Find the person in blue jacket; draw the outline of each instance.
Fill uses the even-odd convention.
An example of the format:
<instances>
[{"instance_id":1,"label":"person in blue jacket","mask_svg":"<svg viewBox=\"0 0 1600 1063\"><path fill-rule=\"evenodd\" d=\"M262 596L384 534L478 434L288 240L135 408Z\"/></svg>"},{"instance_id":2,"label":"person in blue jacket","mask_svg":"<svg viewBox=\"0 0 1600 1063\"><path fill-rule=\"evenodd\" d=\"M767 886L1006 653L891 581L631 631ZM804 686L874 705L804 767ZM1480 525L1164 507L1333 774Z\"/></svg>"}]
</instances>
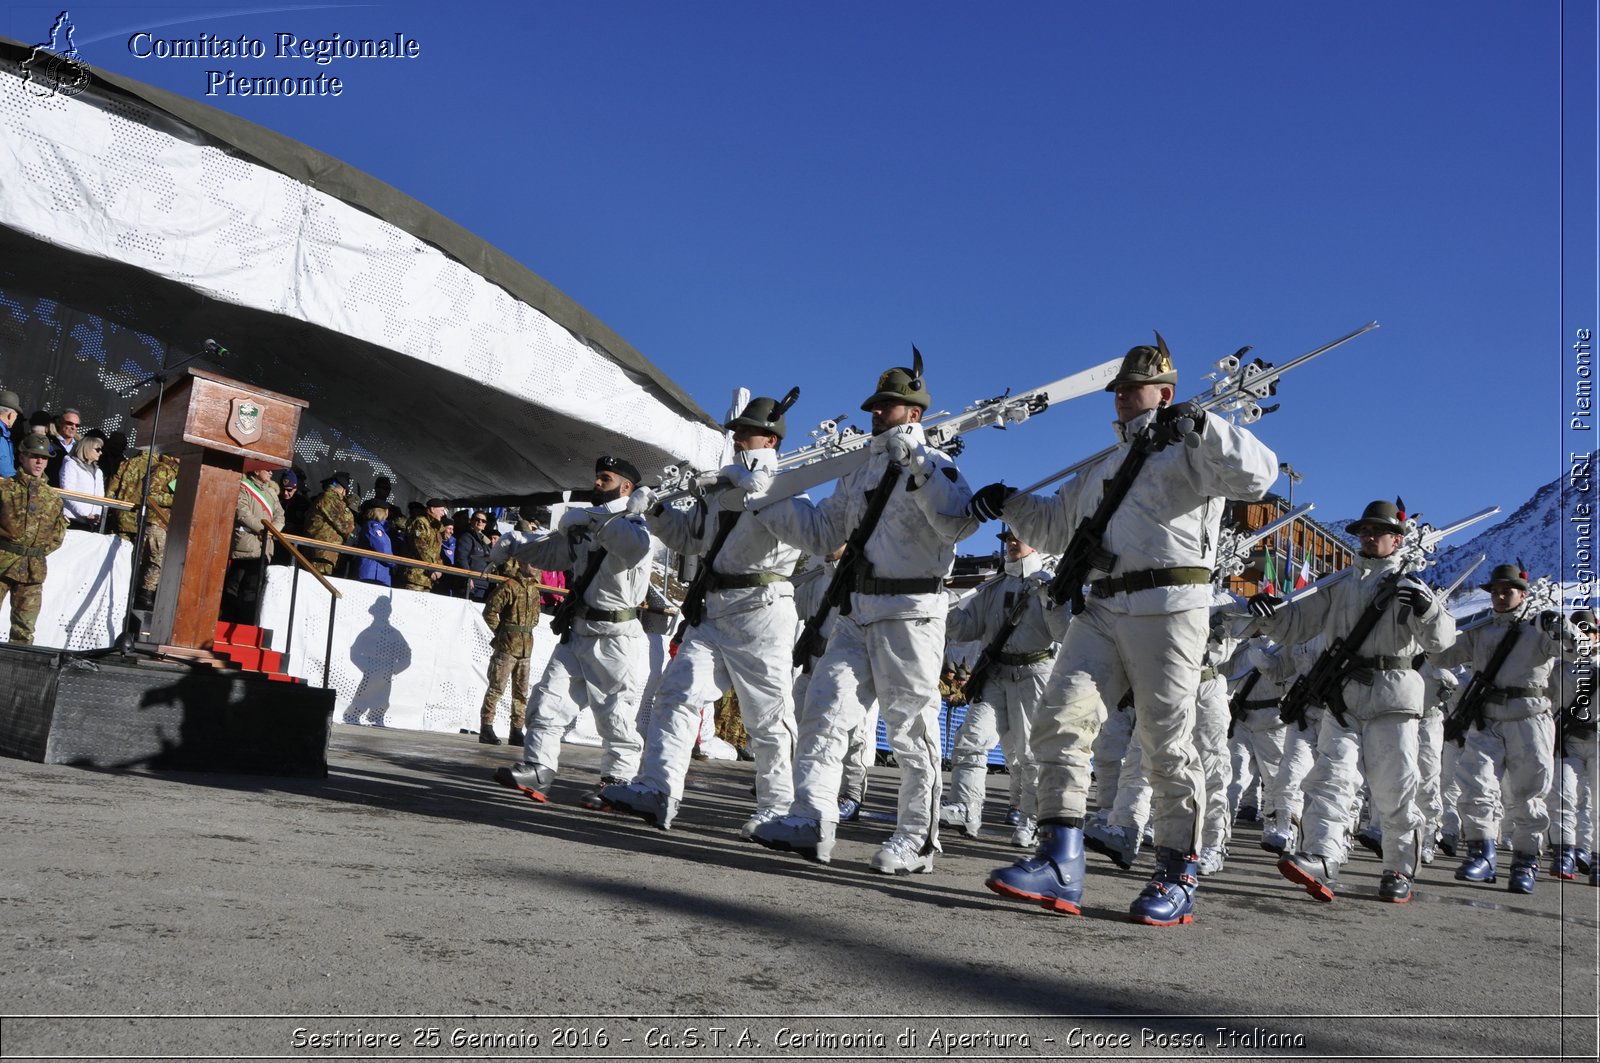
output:
<instances>
[{"instance_id":1,"label":"person in blue jacket","mask_svg":"<svg viewBox=\"0 0 1600 1063\"><path fill-rule=\"evenodd\" d=\"M386 524L390 509L388 501L374 499L368 501L363 508L361 516L362 525L359 545L367 550L390 555L394 553ZM391 587L391 572L395 562L362 557L359 564L357 578L361 581Z\"/></svg>"}]
</instances>

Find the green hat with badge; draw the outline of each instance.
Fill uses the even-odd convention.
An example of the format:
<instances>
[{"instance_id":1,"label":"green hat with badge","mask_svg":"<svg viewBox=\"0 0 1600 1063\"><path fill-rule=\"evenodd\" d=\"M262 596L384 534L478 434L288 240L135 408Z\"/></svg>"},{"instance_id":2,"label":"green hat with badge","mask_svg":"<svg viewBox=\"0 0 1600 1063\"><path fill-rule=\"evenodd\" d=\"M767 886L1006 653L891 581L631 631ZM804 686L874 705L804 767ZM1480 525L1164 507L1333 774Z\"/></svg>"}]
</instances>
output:
<instances>
[{"instance_id":1,"label":"green hat with badge","mask_svg":"<svg viewBox=\"0 0 1600 1063\"><path fill-rule=\"evenodd\" d=\"M1155 331L1156 346L1142 345L1131 348L1126 354L1115 378L1106 386L1105 391L1112 392L1124 384L1177 384L1178 378L1170 353L1160 333Z\"/></svg>"},{"instance_id":2,"label":"green hat with badge","mask_svg":"<svg viewBox=\"0 0 1600 1063\"><path fill-rule=\"evenodd\" d=\"M931 397L925 388L922 355L913 345L913 367L894 367L884 372L878 379L876 391L861 406L862 411L869 411L875 406L882 403L892 403L916 406L925 411L931 406Z\"/></svg>"},{"instance_id":3,"label":"green hat with badge","mask_svg":"<svg viewBox=\"0 0 1600 1063\"><path fill-rule=\"evenodd\" d=\"M799 397L799 388L795 387L781 400L768 397L757 397L748 402L742 411L724 425L725 430L732 431L741 427L751 428L761 432L776 435L780 441L786 436L785 414Z\"/></svg>"},{"instance_id":4,"label":"green hat with badge","mask_svg":"<svg viewBox=\"0 0 1600 1063\"><path fill-rule=\"evenodd\" d=\"M51 457L51 443L46 436L30 432L17 444L16 450L19 455L28 455L46 457Z\"/></svg>"},{"instance_id":5,"label":"green hat with badge","mask_svg":"<svg viewBox=\"0 0 1600 1063\"><path fill-rule=\"evenodd\" d=\"M1507 563L1497 565L1486 582L1479 587L1484 590L1492 590L1497 584L1508 584L1525 592L1529 589L1528 575L1520 561L1516 563Z\"/></svg>"},{"instance_id":6,"label":"green hat with badge","mask_svg":"<svg viewBox=\"0 0 1600 1063\"><path fill-rule=\"evenodd\" d=\"M1352 522L1345 527L1346 534L1361 535L1361 528L1367 525L1379 525L1384 531L1402 536L1406 531L1405 522L1407 518L1403 502L1398 499L1396 501L1378 500L1369 503L1358 520Z\"/></svg>"}]
</instances>

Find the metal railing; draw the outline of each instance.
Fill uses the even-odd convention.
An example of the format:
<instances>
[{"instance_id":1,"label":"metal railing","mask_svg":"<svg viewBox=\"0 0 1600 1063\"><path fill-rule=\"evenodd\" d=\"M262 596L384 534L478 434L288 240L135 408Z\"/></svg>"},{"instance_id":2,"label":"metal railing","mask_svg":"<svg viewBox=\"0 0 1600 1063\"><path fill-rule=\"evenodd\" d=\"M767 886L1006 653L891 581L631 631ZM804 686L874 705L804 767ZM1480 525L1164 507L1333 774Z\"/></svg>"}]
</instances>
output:
<instances>
[{"instance_id":1,"label":"metal railing","mask_svg":"<svg viewBox=\"0 0 1600 1063\"><path fill-rule=\"evenodd\" d=\"M263 530L288 550L295 563L295 570L292 578L289 611L286 627L284 654L287 659L293 636L293 622L297 598L299 574L301 569L309 571L330 595L322 687L328 687L331 670L331 661L337 605L342 596L325 575L315 568L295 546L295 541L303 541L301 537L287 535L266 519L262 519ZM259 622L260 591L264 586L264 571L262 581L258 588L256 618ZM264 568L267 558L263 548L261 562Z\"/></svg>"}]
</instances>

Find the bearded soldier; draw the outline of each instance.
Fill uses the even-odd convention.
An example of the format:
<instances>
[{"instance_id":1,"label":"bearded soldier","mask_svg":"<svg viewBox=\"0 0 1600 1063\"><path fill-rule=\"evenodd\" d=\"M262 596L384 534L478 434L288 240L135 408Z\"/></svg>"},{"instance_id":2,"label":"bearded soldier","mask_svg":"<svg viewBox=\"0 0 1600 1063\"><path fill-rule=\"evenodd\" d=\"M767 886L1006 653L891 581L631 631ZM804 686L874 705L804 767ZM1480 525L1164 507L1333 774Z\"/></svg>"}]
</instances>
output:
<instances>
[{"instance_id":1,"label":"bearded soldier","mask_svg":"<svg viewBox=\"0 0 1600 1063\"><path fill-rule=\"evenodd\" d=\"M305 535L309 538L342 545L346 543L356 528L356 515L351 511L347 498L353 480L348 472L338 471L322 482L323 490L311 506L307 517ZM336 552L327 550L310 550L307 557L322 575L331 575L339 556Z\"/></svg>"},{"instance_id":2,"label":"bearded soldier","mask_svg":"<svg viewBox=\"0 0 1600 1063\"><path fill-rule=\"evenodd\" d=\"M179 474L179 458L169 454L159 454L149 478L140 587L136 596L136 607L151 608L160 579L167 532ZM150 453L147 449L127 459L118 469L108 490L109 497L131 504L133 508L120 511L117 517L119 536L131 542L137 538L139 504L145 488L146 472L150 462Z\"/></svg>"},{"instance_id":3,"label":"bearded soldier","mask_svg":"<svg viewBox=\"0 0 1600 1063\"><path fill-rule=\"evenodd\" d=\"M650 504L647 492L636 492L639 470L626 460L604 455L596 461L590 507L569 509L552 532L533 535L515 530L499 539L490 558L497 562L511 556L546 569L570 570L577 574L551 624L561 641L530 698L523 760L495 771L494 780L544 804L558 769L562 735L583 707L591 707L603 746L600 787L584 796L580 804L590 809L607 809L599 788L631 778L637 770L642 743L635 722L645 677L647 645L638 616L649 586L652 541L641 513Z\"/></svg>"},{"instance_id":4,"label":"bearded soldier","mask_svg":"<svg viewBox=\"0 0 1600 1063\"><path fill-rule=\"evenodd\" d=\"M990 658L981 663L988 669L953 743L952 756L951 802L941 809L940 825L954 827L974 839L979 834L986 791L988 751L1003 737L1009 749L1008 768L1021 777L1020 819L1010 842L1020 848L1032 848L1037 841L1036 798L1037 770L1029 742L1030 718L1041 697L1056 653L1056 636L1043 595L1051 576L1038 552L1008 528L997 534L1004 544L1004 574L980 586L969 599L949 611L945 635L950 642L983 641ZM993 643L1009 622L1011 626L1002 646ZM1015 610L1021 610L1014 623L1010 622Z\"/></svg>"},{"instance_id":5,"label":"bearded soldier","mask_svg":"<svg viewBox=\"0 0 1600 1063\"><path fill-rule=\"evenodd\" d=\"M533 631L540 615L539 570L527 562L516 562L513 575L495 584L486 601L482 616L493 633L491 661L488 670L488 684L480 715L480 743L492 745L502 744L494 730L494 721L499 701L510 681L512 702L508 741L514 745L525 742L524 726L528 699Z\"/></svg>"},{"instance_id":6,"label":"bearded soldier","mask_svg":"<svg viewBox=\"0 0 1600 1063\"><path fill-rule=\"evenodd\" d=\"M1090 748L1107 712L1132 688L1136 731L1151 789L1157 873L1129 909L1133 920L1160 926L1191 922L1206 783L1194 742L1195 698L1203 666L1222 513L1228 499L1259 500L1277 476L1277 457L1250 433L1190 403L1173 406L1177 374L1159 333L1156 346L1132 347L1107 390L1114 393L1119 446L1064 484L1054 497L1018 496L1003 484L991 484L974 494L973 511L982 518L1005 517L1023 538L1048 552L1065 551L1062 572L1087 574L1092 596L1084 600L1081 587L1062 587L1073 598L1075 612L1032 733L1040 768L1039 795L1040 847L1035 857L993 872L985 885L1003 896L1032 901L1059 912L1078 914L1084 873L1082 829L1091 777ZM1105 528L1094 551L1074 533L1085 522ZM1090 560L1088 572L1067 563L1071 547ZM1119 484L1118 493L1107 495L1107 481Z\"/></svg>"},{"instance_id":7,"label":"bearded soldier","mask_svg":"<svg viewBox=\"0 0 1600 1063\"><path fill-rule=\"evenodd\" d=\"M1456 766L1462 789L1459 802L1462 838L1467 844L1467 858L1455 874L1458 880L1494 883L1498 874L1496 844L1502 833L1500 807L1504 807L1505 832L1513 851L1508 890L1523 894L1532 894L1549 819L1546 799L1553 773L1554 726L1547 686L1557 660L1577 658L1578 635L1561 614L1552 610L1534 614L1527 601L1528 576L1519 564L1498 564L1482 588L1489 592L1494 610L1488 623L1460 635L1449 648L1434 658L1441 667L1470 663L1481 683L1491 687L1482 705L1482 716L1465 733L1465 746Z\"/></svg>"},{"instance_id":8,"label":"bearded soldier","mask_svg":"<svg viewBox=\"0 0 1600 1063\"><path fill-rule=\"evenodd\" d=\"M667 667L655 697L651 732L639 776L631 783L607 787L601 794L612 806L638 815L662 829L669 829L677 809L699 729L701 708L732 686L755 766L756 811L739 832L747 840L759 825L785 814L794 798L792 761L796 735L792 694L792 648L795 626L794 590L789 578L801 552L777 539L767 527L743 510L758 500L776 468L777 449L785 434L784 414L798 393L793 391L783 400L758 397L723 427L733 433L735 460L722 471L731 486L700 501L689 513L657 504L647 511L648 527L672 550L701 557L701 570L687 592L683 610L688 626L675 657Z\"/></svg>"},{"instance_id":9,"label":"bearded soldier","mask_svg":"<svg viewBox=\"0 0 1600 1063\"><path fill-rule=\"evenodd\" d=\"M785 817L759 825L752 836L762 844L828 863L835 843L843 757L850 732L862 721L864 705L876 697L901 774L897 830L872 858L872 869L891 875L931 871L937 840L937 810L939 785L938 682L945 644L946 601L942 580L953 564L955 543L970 534L976 524L964 513L971 493L949 457L927 446L920 422L931 401L922 379L920 354L914 353L914 366L888 369L861 408L873 415L867 463L842 479L831 496L818 505L801 496L756 508L755 515L781 539L814 554L827 554L844 542L850 544L839 565L850 578L848 598L815 669L799 719L800 740L795 766L795 799Z\"/></svg>"},{"instance_id":10,"label":"bearded soldier","mask_svg":"<svg viewBox=\"0 0 1600 1063\"><path fill-rule=\"evenodd\" d=\"M1383 872L1378 891L1380 901L1408 903L1420 855L1422 815L1417 806L1419 726L1425 703L1425 683L1416 668L1422 654L1438 653L1455 639L1455 622L1422 579L1407 573L1400 546L1406 533L1405 514L1399 504L1378 500L1368 505L1360 519L1345 527L1362 545L1347 577L1321 593L1289 602L1266 593L1251 598L1251 607L1271 635L1289 646L1323 635L1331 648L1336 639L1357 656L1351 678L1333 693L1317 735L1316 762L1305 782L1306 807L1299 850L1279 860L1279 872L1320 901L1331 901L1360 764L1381 822ZM1367 633L1356 641L1358 628Z\"/></svg>"},{"instance_id":11,"label":"bearded soldier","mask_svg":"<svg viewBox=\"0 0 1600 1063\"><path fill-rule=\"evenodd\" d=\"M46 556L62 544L67 526L61 498L43 479L51 454L49 439L31 433L18 445L16 476L0 480L0 603L9 596L11 603L10 642L31 645L42 600L42 587L47 574Z\"/></svg>"}]
</instances>

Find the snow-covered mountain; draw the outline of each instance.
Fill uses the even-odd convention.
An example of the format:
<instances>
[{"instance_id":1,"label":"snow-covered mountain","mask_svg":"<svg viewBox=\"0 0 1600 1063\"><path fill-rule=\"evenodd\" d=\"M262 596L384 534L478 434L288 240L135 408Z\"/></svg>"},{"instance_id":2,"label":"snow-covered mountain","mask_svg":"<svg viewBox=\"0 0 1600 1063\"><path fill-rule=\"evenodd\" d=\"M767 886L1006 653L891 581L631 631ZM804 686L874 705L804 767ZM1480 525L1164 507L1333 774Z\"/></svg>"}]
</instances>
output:
<instances>
[{"instance_id":1,"label":"snow-covered mountain","mask_svg":"<svg viewBox=\"0 0 1600 1063\"><path fill-rule=\"evenodd\" d=\"M1562 557L1562 534L1566 536L1569 555L1576 535L1575 525L1568 524L1564 530L1560 502L1563 485L1568 485L1568 516L1575 501L1571 498L1567 475L1563 474L1541 487L1509 517L1469 538L1463 539L1464 532L1444 541L1427 576L1430 583L1440 585L1450 583L1482 553L1488 557L1463 588L1463 593L1486 578L1494 565L1522 559L1531 578L1545 576L1570 582L1574 575L1571 565L1572 557ZM1352 519L1328 522L1342 538L1355 544L1342 530ZM1454 520L1467 514L1429 514L1421 519Z\"/></svg>"}]
</instances>

